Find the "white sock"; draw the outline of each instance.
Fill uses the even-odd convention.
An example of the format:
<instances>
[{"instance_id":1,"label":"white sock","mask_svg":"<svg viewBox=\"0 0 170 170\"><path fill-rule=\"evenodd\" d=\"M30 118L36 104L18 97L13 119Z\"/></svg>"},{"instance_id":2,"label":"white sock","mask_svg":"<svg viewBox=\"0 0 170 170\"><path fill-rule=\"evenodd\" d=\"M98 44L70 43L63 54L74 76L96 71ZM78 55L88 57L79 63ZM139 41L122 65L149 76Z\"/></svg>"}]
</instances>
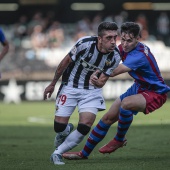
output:
<instances>
[{"instance_id":1,"label":"white sock","mask_svg":"<svg viewBox=\"0 0 170 170\"><path fill-rule=\"evenodd\" d=\"M84 138L85 136L81 134L81 133L77 131L77 129L75 130L71 133L69 134L65 140L54 152L56 154L62 154L72 149L78 145Z\"/></svg>"}]
</instances>

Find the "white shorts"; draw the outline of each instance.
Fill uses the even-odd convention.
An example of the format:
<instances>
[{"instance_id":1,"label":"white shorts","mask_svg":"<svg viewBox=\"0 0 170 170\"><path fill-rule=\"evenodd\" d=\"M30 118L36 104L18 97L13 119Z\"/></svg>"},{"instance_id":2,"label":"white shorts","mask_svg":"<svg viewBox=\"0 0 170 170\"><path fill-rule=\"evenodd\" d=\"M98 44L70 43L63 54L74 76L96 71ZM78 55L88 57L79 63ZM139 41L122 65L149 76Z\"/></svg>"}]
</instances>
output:
<instances>
[{"instance_id":1,"label":"white shorts","mask_svg":"<svg viewBox=\"0 0 170 170\"><path fill-rule=\"evenodd\" d=\"M97 111L101 111L106 109L104 99L102 95L102 89L93 89L89 90L85 89L80 89L67 86L63 86L56 99L56 108L55 115L58 116L66 117L71 116L77 105L79 113L84 112L90 112L96 114L97 114Z\"/></svg>"}]
</instances>

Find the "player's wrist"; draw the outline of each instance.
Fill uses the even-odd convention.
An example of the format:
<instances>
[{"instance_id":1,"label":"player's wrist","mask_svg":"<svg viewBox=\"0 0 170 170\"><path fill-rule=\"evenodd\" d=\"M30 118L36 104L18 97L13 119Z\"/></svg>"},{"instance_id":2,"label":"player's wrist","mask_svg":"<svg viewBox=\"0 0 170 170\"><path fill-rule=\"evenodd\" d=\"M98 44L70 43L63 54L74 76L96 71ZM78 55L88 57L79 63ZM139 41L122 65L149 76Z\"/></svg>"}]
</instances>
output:
<instances>
[{"instance_id":1,"label":"player's wrist","mask_svg":"<svg viewBox=\"0 0 170 170\"><path fill-rule=\"evenodd\" d=\"M53 86L55 86L57 81L52 81L50 85Z\"/></svg>"}]
</instances>

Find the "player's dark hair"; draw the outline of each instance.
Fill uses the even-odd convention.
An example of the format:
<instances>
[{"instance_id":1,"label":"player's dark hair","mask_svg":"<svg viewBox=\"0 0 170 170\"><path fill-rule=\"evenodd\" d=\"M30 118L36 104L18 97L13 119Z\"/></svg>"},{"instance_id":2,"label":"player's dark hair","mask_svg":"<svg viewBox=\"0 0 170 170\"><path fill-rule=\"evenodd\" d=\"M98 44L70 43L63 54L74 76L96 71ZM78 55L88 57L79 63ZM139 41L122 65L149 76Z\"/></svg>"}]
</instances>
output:
<instances>
[{"instance_id":1,"label":"player's dark hair","mask_svg":"<svg viewBox=\"0 0 170 170\"><path fill-rule=\"evenodd\" d=\"M131 34L135 37L140 36L140 28L139 24L138 24L134 22L126 22L122 24L121 27L121 34L123 32L127 34Z\"/></svg>"},{"instance_id":2,"label":"player's dark hair","mask_svg":"<svg viewBox=\"0 0 170 170\"><path fill-rule=\"evenodd\" d=\"M109 30L117 30L118 28L117 24L114 22L101 22L98 27L98 36L102 36L105 34L102 32Z\"/></svg>"}]
</instances>

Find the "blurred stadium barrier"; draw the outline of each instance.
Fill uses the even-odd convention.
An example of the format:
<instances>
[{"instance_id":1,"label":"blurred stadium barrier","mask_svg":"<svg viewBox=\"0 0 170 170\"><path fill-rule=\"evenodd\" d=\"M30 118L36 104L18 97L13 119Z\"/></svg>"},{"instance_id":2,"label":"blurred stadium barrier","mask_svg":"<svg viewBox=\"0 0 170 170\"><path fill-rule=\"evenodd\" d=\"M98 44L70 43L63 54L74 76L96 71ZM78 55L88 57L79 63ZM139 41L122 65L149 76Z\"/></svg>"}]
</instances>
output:
<instances>
[{"instance_id":1,"label":"blurred stadium barrier","mask_svg":"<svg viewBox=\"0 0 170 170\"><path fill-rule=\"evenodd\" d=\"M22 101L43 101L43 94L45 87L51 82L49 81L16 81L15 79L11 79L8 81L2 81L0 87L0 101L7 103L19 103ZM103 95L106 100L111 100L116 98L126 90L133 82L133 80L131 79L120 79L118 80L109 80L103 88ZM56 85L55 91L49 100L55 100L55 96L56 98L57 91L60 85L60 83L59 81ZM170 80L167 80L166 82L170 87ZM168 97L170 98L170 93Z\"/></svg>"}]
</instances>

